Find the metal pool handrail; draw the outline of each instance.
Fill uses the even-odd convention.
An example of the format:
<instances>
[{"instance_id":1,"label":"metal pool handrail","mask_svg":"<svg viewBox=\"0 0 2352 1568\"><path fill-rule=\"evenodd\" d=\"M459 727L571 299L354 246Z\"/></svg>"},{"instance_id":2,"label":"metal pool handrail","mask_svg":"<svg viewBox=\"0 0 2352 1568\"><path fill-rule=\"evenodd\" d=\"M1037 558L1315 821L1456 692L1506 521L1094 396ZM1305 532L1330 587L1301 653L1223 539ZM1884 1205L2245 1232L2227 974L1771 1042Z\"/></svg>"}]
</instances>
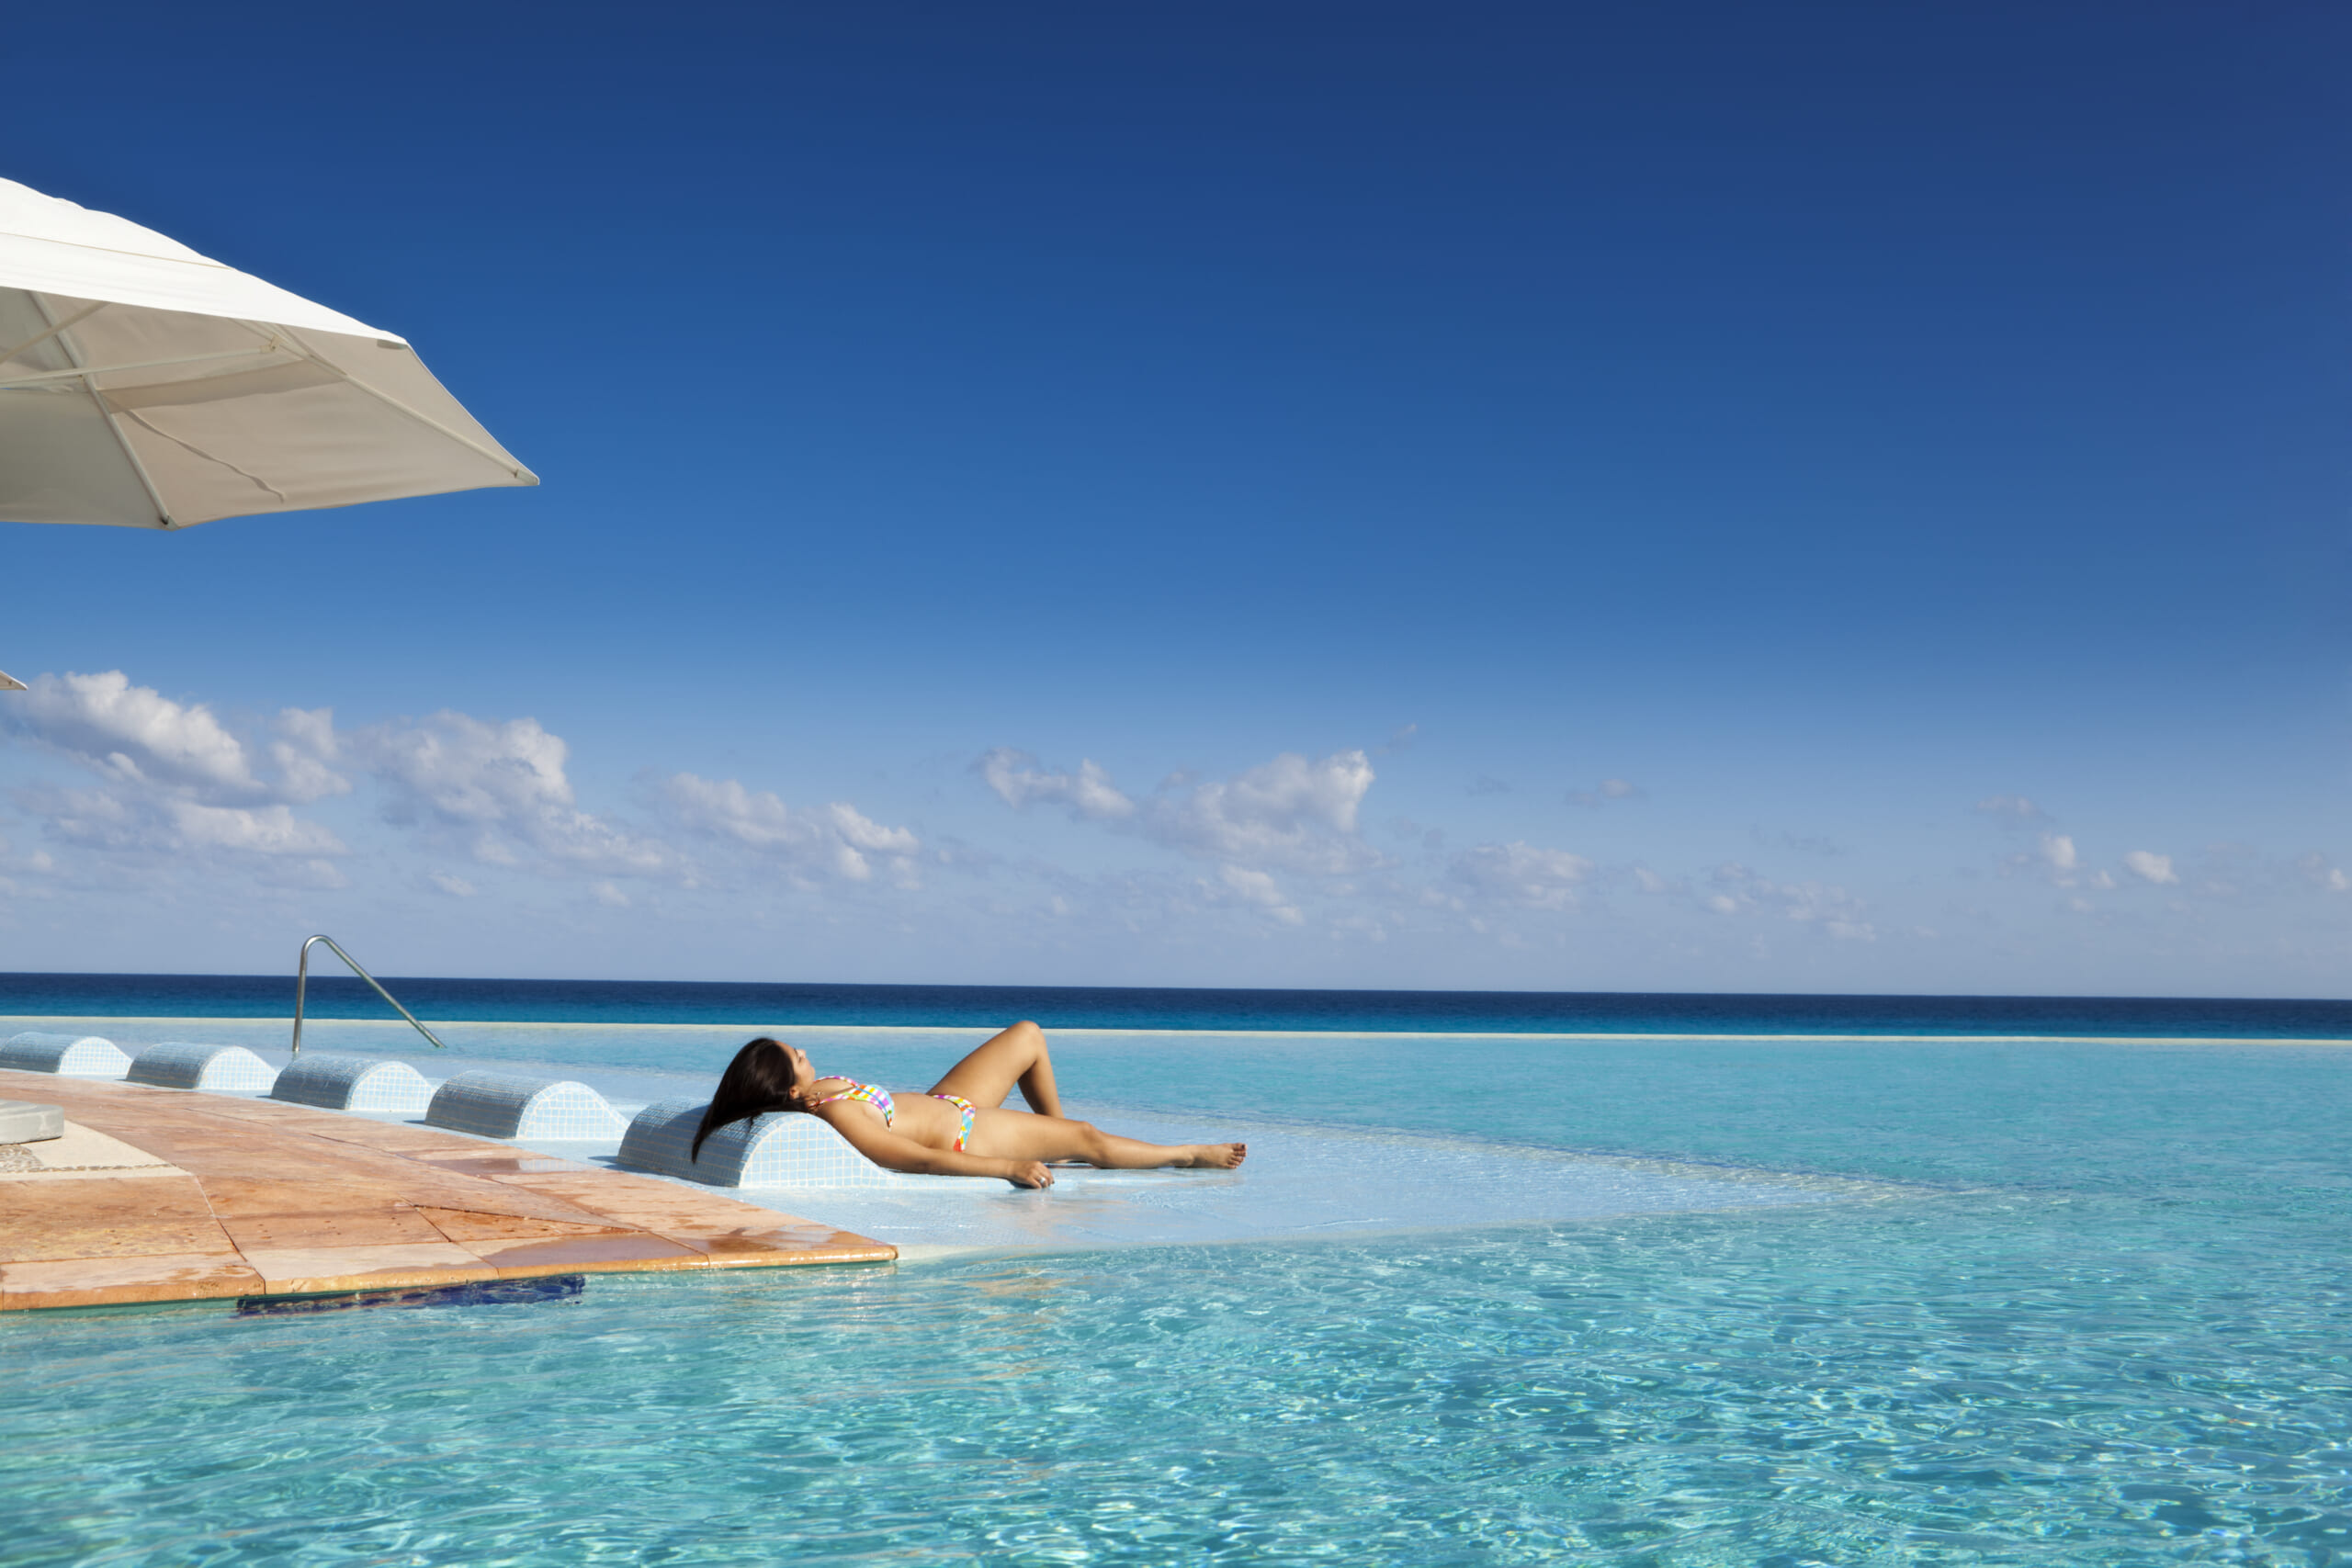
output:
<instances>
[{"instance_id":1,"label":"metal pool handrail","mask_svg":"<svg viewBox=\"0 0 2352 1568\"><path fill-rule=\"evenodd\" d=\"M290 1055L298 1057L300 1049L309 956L312 945L323 943L353 971L390 1005L437 1049L446 1049L445 1043L436 1037L338 944L325 934L315 934L306 940L301 946L298 966L297 991Z\"/></svg>"}]
</instances>

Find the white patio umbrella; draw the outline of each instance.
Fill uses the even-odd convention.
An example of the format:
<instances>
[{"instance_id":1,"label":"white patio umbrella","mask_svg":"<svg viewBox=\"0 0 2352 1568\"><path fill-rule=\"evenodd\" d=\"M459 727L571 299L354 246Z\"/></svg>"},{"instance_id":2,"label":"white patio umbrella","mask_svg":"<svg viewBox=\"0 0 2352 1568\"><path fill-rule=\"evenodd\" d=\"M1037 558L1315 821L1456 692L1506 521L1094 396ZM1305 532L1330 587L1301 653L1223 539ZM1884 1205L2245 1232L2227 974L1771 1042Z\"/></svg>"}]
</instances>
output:
<instances>
[{"instance_id":1,"label":"white patio umbrella","mask_svg":"<svg viewBox=\"0 0 2352 1568\"><path fill-rule=\"evenodd\" d=\"M447 393L402 339L220 264L131 222L0 180L0 519L175 528L220 518L496 486L533 485L537 480Z\"/></svg>"},{"instance_id":2,"label":"white patio umbrella","mask_svg":"<svg viewBox=\"0 0 2352 1568\"><path fill-rule=\"evenodd\" d=\"M223 517L345 505L376 500L539 482L437 382L404 340L213 261L154 231L0 178L0 520L179 528Z\"/></svg>"}]
</instances>

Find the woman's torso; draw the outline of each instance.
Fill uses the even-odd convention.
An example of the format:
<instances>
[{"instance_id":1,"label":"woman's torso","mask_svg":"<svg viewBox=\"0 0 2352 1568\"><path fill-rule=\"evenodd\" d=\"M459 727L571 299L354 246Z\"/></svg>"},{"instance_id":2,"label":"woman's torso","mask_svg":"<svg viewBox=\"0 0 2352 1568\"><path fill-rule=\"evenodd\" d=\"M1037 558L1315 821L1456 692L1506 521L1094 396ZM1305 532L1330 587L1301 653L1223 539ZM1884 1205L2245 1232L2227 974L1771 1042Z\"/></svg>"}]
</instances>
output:
<instances>
[{"instance_id":1,"label":"woman's torso","mask_svg":"<svg viewBox=\"0 0 2352 1568\"><path fill-rule=\"evenodd\" d=\"M893 1091L837 1076L816 1079L809 1091L812 1112L836 1123L845 1118L863 1118L922 1145L944 1149L954 1145L962 1130L961 1111L950 1103L917 1091ZM886 1119L880 1105L862 1098L848 1098L848 1090L869 1089L887 1097L892 1110Z\"/></svg>"}]
</instances>

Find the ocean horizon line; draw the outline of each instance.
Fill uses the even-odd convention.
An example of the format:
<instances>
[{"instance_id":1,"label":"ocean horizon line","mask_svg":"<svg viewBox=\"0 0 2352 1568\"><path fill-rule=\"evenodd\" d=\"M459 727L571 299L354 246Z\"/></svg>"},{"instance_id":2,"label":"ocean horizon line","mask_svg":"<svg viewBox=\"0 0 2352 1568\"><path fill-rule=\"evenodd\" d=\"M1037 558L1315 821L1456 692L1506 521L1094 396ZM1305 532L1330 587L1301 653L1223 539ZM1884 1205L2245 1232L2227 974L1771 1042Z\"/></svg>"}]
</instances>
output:
<instances>
[{"instance_id":1,"label":"ocean horizon line","mask_svg":"<svg viewBox=\"0 0 2352 1568\"><path fill-rule=\"evenodd\" d=\"M416 1017L483 1031L515 1026L674 1030L701 1028L964 1033L1032 1018L1057 1034L1297 1037L1362 1034L1409 1039L1724 1040L1969 1039L1978 1041L2352 1041L2352 1001L2308 998L2013 997L1810 993L1351 990L1348 988L862 985L832 982L549 981L388 976L384 985ZM251 1020L258 1029L288 1025L297 1003L290 976L184 976L0 973L0 1017L85 1020ZM312 974L302 1010L314 1021L392 1021L393 1011L358 978Z\"/></svg>"},{"instance_id":2,"label":"ocean horizon line","mask_svg":"<svg viewBox=\"0 0 2352 1568\"><path fill-rule=\"evenodd\" d=\"M1513 1041L1808 1043L2066 1044L2275 1046L2352 1046L2352 1036L2061 1034L2053 1033L1966 1034L1917 1032L1863 1032L1464 1031L1369 1030L1342 1027L1290 1030L1170 1026L1144 1028L1062 1025L1053 1032L1063 1036L1268 1038L1378 1037L1400 1040L1510 1040ZM808 1021L752 1025L713 1021L684 1023L547 1020L435 1020L431 1026L441 1031L515 1031L557 1029L618 1032L740 1031L744 1029L867 1034L967 1034L989 1026L964 1024L846 1024ZM0 1029L74 1021L164 1026L196 1021L292 1027L292 1016L236 1015L0 1014ZM404 1020L311 1016L308 1023L382 1028L403 1035L413 1032Z\"/></svg>"},{"instance_id":3,"label":"ocean horizon line","mask_svg":"<svg viewBox=\"0 0 2352 1568\"><path fill-rule=\"evenodd\" d=\"M804 990L808 991L1149 995L1545 998L1634 1001L1652 999L1972 1003L2352 1006L2352 996L2282 996L2214 993L2019 992L1909 990L1861 991L1699 989L1667 990L1510 987L1151 984L1100 985L1014 982L756 980L671 979L642 977L377 975L384 985L698 990ZM162 982L209 985L292 985L296 977L290 969L272 972L0 971L0 996L17 982ZM311 987L365 987L354 976L322 970L309 976Z\"/></svg>"}]
</instances>

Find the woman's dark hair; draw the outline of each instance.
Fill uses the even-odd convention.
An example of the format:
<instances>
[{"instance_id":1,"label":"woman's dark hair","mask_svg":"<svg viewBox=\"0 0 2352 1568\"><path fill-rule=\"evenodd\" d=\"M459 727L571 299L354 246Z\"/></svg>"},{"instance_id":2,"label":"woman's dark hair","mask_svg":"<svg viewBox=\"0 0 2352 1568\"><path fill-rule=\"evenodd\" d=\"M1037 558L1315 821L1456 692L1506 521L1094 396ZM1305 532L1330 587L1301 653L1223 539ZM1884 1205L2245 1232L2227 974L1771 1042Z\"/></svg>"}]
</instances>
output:
<instances>
[{"instance_id":1,"label":"woman's dark hair","mask_svg":"<svg viewBox=\"0 0 2352 1568\"><path fill-rule=\"evenodd\" d=\"M723 1074L694 1138L689 1161L697 1160L703 1143L713 1134L729 1123L767 1112L802 1110L792 1059L779 1042L767 1036L752 1039L739 1051Z\"/></svg>"}]
</instances>

